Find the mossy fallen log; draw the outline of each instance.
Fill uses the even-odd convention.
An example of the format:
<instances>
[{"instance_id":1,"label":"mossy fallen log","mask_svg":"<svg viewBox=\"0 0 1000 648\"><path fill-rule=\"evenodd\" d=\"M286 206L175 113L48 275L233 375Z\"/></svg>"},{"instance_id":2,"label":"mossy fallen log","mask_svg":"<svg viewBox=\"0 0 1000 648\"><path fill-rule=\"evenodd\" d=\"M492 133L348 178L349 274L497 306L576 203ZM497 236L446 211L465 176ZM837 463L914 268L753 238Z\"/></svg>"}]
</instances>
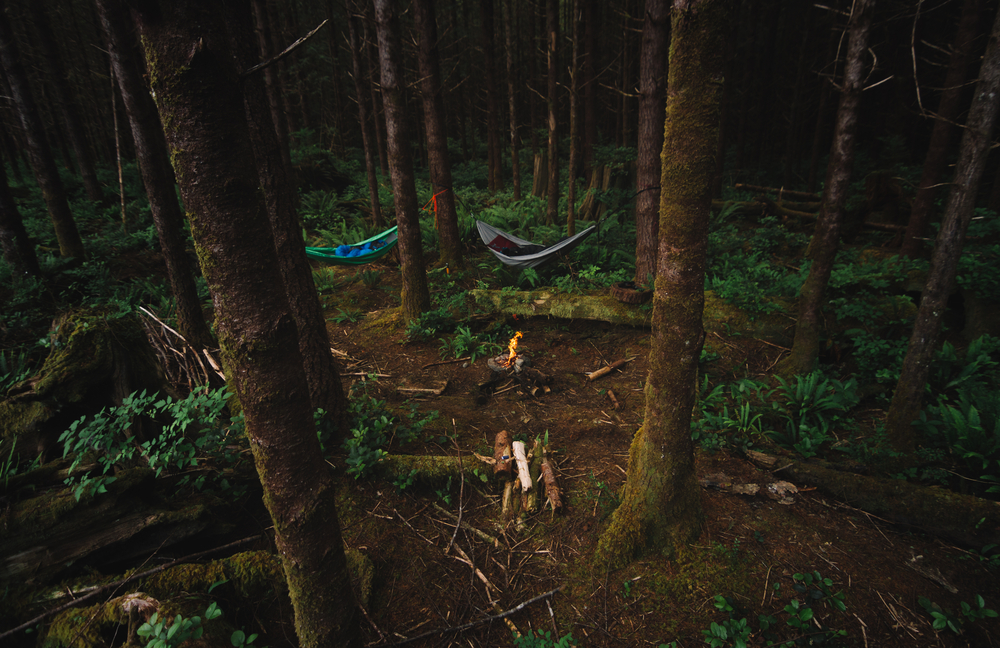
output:
<instances>
[{"instance_id":1,"label":"mossy fallen log","mask_svg":"<svg viewBox=\"0 0 1000 648\"><path fill-rule=\"evenodd\" d=\"M621 303L609 295L583 295L553 292L546 290L512 292L499 290L471 290L470 295L479 307L524 317L545 316L566 319L580 319L602 321L618 325L648 327L651 323L651 309ZM790 345L794 334L794 320L789 314L792 305L776 302L779 311L768 314L758 314L752 317L739 308L725 302L710 291L705 291L704 323L707 331L729 335L737 333L780 345Z\"/></svg>"},{"instance_id":2,"label":"mossy fallen log","mask_svg":"<svg viewBox=\"0 0 1000 648\"><path fill-rule=\"evenodd\" d=\"M446 482L449 477L457 480L462 474L466 480L472 479L481 480L481 475L488 475L489 469L472 454L463 455L461 459L457 456L417 455L385 455L375 466L373 470L376 477L391 481L398 479L412 479L413 483L427 485L439 485Z\"/></svg>"},{"instance_id":3,"label":"mossy fallen log","mask_svg":"<svg viewBox=\"0 0 1000 648\"><path fill-rule=\"evenodd\" d=\"M84 493L78 502L71 489L50 490L35 497L10 504L0 515L0 583L43 584L86 565L116 564L133 558L142 559L163 548L195 536L206 538L229 531L231 527L224 514L227 504L206 499L185 502L183 506L174 506L159 496L153 470L146 468L136 468L120 472L116 480L106 486L107 492L97 495Z\"/></svg>"},{"instance_id":4,"label":"mossy fallen log","mask_svg":"<svg viewBox=\"0 0 1000 648\"><path fill-rule=\"evenodd\" d=\"M17 443L14 455L26 461L47 453L70 422L86 414L92 414L107 406L120 404L129 393L143 389L153 392L168 389L155 354L138 319L132 314L124 315L111 308L81 308L60 315L53 323L48 336L51 352L36 375L12 387L0 403L0 449L6 457L11 443ZM144 439L144 428L138 423L130 433Z\"/></svg>"},{"instance_id":5,"label":"mossy fallen log","mask_svg":"<svg viewBox=\"0 0 1000 648\"><path fill-rule=\"evenodd\" d=\"M813 486L826 495L894 523L919 530L971 549L979 550L988 545L1000 545L1000 503L990 501L940 488L914 485L902 480L865 476L837 470L827 465L797 462L779 471L782 477L801 485Z\"/></svg>"}]
</instances>

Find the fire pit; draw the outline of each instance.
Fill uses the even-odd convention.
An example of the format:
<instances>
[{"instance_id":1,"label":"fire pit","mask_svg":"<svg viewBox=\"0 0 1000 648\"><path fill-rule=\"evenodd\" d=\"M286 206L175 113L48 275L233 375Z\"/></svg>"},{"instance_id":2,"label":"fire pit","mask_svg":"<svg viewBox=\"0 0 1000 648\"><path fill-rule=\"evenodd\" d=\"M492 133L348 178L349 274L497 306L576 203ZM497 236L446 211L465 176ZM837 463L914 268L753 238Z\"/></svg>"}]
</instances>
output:
<instances>
[{"instance_id":1,"label":"fire pit","mask_svg":"<svg viewBox=\"0 0 1000 648\"><path fill-rule=\"evenodd\" d=\"M492 374L491 378L485 383L480 385L480 389L486 389L492 392L496 390L499 383L508 378L515 380L521 386L525 388L533 395L552 391L548 386L553 382L552 377L530 366L530 360L524 352L517 352L518 341L522 336L522 332L516 332L509 342L507 352L488 359L487 364Z\"/></svg>"}]
</instances>

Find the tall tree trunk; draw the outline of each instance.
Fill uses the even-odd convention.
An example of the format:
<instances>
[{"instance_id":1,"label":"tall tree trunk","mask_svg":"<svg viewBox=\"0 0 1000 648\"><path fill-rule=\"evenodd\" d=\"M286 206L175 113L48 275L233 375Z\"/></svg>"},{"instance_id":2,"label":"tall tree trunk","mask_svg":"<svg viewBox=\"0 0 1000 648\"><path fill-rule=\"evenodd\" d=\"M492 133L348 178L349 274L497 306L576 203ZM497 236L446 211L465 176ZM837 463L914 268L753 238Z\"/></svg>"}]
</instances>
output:
<instances>
[{"instance_id":1,"label":"tall tree trunk","mask_svg":"<svg viewBox=\"0 0 1000 648\"><path fill-rule=\"evenodd\" d=\"M194 276L186 250L186 239L182 228L184 217L176 196L174 175L157 109L142 78L141 63L137 58L137 45L132 26L127 20L122 5L114 0L97 0L96 5L107 40L113 69L128 117L143 181L177 309L178 331L194 346L213 346L214 341L201 307Z\"/></svg>"},{"instance_id":2,"label":"tall tree trunk","mask_svg":"<svg viewBox=\"0 0 1000 648\"><path fill-rule=\"evenodd\" d=\"M567 208L567 236L573 236L576 232L576 181L580 147L578 130L578 105L579 71L578 61L579 43L579 15L578 0L573 0L571 7L572 50L570 66L569 111L569 146Z\"/></svg>"},{"instance_id":3,"label":"tall tree trunk","mask_svg":"<svg viewBox=\"0 0 1000 648\"><path fill-rule=\"evenodd\" d=\"M959 115L962 90L972 56L973 45L979 32L979 21L982 8L982 0L964 0L941 96L938 106L919 185L912 204L910 217L899 254L911 257L917 257L923 249L923 238L936 199L939 180L945 169L950 146L955 129L954 124Z\"/></svg>"},{"instance_id":4,"label":"tall tree trunk","mask_svg":"<svg viewBox=\"0 0 1000 648\"><path fill-rule=\"evenodd\" d=\"M373 225L382 230L384 222L380 203L377 174L375 162L377 144L374 129L374 123L377 118L370 109L370 95L368 67L364 49L365 36L363 7L358 7L356 0L348 8L348 32L352 58L354 80L362 138Z\"/></svg>"},{"instance_id":5,"label":"tall tree trunk","mask_svg":"<svg viewBox=\"0 0 1000 648\"><path fill-rule=\"evenodd\" d=\"M636 166L636 199L635 214L637 235L635 284L644 285L656 276L656 264L658 243L660 188L660 162L663 140L669 34L670 0L646 0L640 66L639 111L638 120L638 148Z\"/></svg>"},{"instance_id":6,"label":"tall tree trunk","mask_svg":"<svg viewBox=\"0 0 1000 648\"><path fill-rule=\"evenodd\" d=\"M547 96L548 160L548 185L546 223L550 225L554 224L558 210L559 188L558 178L559 174L557 128L557 102L558 80L557 48L559 33L557 0L546 0L547 72Z\"/></svg>"},{"instance_id":7,"label":"tall tree trunk","mask_svg":"<svg viewBox=\"0 0 1000 648\"><path fill-rule=\"evenodd\" d=\"M889 440L899 452L912 452L915 440L912 424L920 412L931 361L936 350L943 315L953 287L966 232L974 211L978 187L984 170L1000 103L1000 10L998 10L979 72L979 79L964 130L954 177L941 228L936 241L926 285L922 294L913 331L900 375L887 416L886 429Z\"/></svg>"},{"instance_id":8,"label":"tall tree trunk","mask_svg":"<svg viewBox=\"0 0 1000 648\"><path fill-rule=\"evenodd\" d=\"M84 247L70 209L65 189L59 176L57 165L47 141L38 106L31 93L28 79L19 57L7 13L6 0L0 0L0 63L8 80L15 111L20 122L27 145L28 157L48 210L58 242L61 256L82 260L86 257Z\"/></svg>"},{"instance_id":9,"label":"tall tree trunk","mask_svg":"<svg viewBox=\"0 0 1000 648\"><path fill-rule=\"evenodd\" d=\"M841 96L820 214L809 248L811 263L808 275L800 291L794 340L791 352L781 363L779 371L788 375L809 373L817 367L820 339L820 316L825 288L829 279L838 247L844 207L850 182L857 127L857 122L865 69L864 57L867 50L874 4L874 0L856 0L848 25L849 37L846 54L845 72L841 88Z\"/></svg>"},{"instance_id":10,"label":"tall tree trunk","mask_svg":"<svg viewBox=\"0 0 1000 648\"><path fill-rule=\"evenodd\" d=\"M514 72L513 19L513 10L512 5L514 0L502 0L505 40L505 50L509 112L509 123L511 142L511 160L512 166L513 200L517 202L521 201L521 178L519 154L519 141L516 101L517 93Z\"/></svg>"},{"instance_id":11,"label":"tall tree trunk","mask_svg":"<svg viewBox=\"0 0 1000 648\"><path fill-rule=\"evenodd\" d=\"M0 252L5 260L11 267L13 276L18 279L25 275L39 276L41 273L34 247L30 240L9 187L4 165L0 162Z\"/></svg>"},{"instance_id":12,"label":"tall tree trunk","mask_svg":"<svg viewBox=\"0 0 1000 648\"><path fill-rule=\"evenodd\" d=\"M735 8L733 0L675 0L672 17L665 137L662 151L660 244L653 309L650 367L645 389L646 404L643 425L633 440L622 500L600 540L595 557L596 564L615 568L646 552L671 553L700 534L702 517L701 494L695 473L690 421L696 398L697 369L703 342L704 276L712 182L720 121L719 106L724 68L724 39Z\"/></svg>"},{"instance_id":13,"label":"tall tree trunk","mask_svg":"<svg viewBox=\"0 0 1000 648\"><path fill-rule=\"evenodd\" d=\"M598 29L596 12L598 8L595 0L583 0L584 44L582 85L584 90L583 162L585 182L590 183L594 159L594 150L597 145L597 93L599 86L596 71L597 67L598 45L597 33Z\"/></svg>"},{"instance_id":14,"label":"tall tree trunk","mask_svg":"<svg viewBox=\"0 0 1000 648\"><path fill-rule=\"evenodd\" d=\"M51 26L42 3L33 2L28 4L38 37L42 55L47 59L55 76L53 86L57 99L57 105L66 127L67 134L88 199L95 202L103 202L103 194L95 172L94 156L81 120L80 109L71 89L67 70L55 41Z\"/></svg>"},{"instance_id":15,"label":"tall tree trunk","mask_svg":"<svg viewBox=\"0 0 1000 648\"><path fill-rule=\"evenodd\" d=\"M366 36L364 40L366 53L368 57L369 83L369 88L372 98L372 113L379 159L381 175L384 177L389 176L389 167L385 125L386 113L383 104L383 96L379 89L381 85L380 76L381 72L379 60L377 34L373 37ZM370 2L362 2L365 6L366 26L371 20L370 10L372 6Z\"/></svg>"},{"instance_id":16,"label":"tall tree trunk","mask_svg":"<svg viewBox=\"0 0 1000 648\"><path fill-rule=\"evenodd\" d=\"M322 457L315 430L294 318L290 314L253 154L239 77L227 31L222 3L197 0L142 3L133 10L146 53L152 85L186 205L191 215L192 233L216 305L219 337L223 355L245 415L247 429L295 613L296 633L301 647L360 646L358 622L335 506L335 482Z\"/></svg>"},{"instance_id":17,"label":"tall tree trunk","mask_svg":"<svg viewBox=\"0 0 1000 648\"><path fill-rule=\"evenodd\" d=\"M285 109L281 101L282 90L278 79L276 65L269 65L263 69L265 88L273 123L280 145L280 156L285 167L291 172L292 166L290 151L290 129ZM255 19L259 51L262 60L267 60L277 54L273 48L274 39L272 33L273 26L270 21L267 6L267 0L252 0Z\"/></svg>"},{"instance_id":18,"label":"tall tree trunk","mask_svg":"<svg viewBox=\"0 0 1000 648\"><path fill-rule=\"evenodd\" d=\"M305 252L305 245L296 212L296 191L292 178L282 160L279 141L266 99L266 89L261 77L255 74L244 80L244 100L260 184L263 189L283 283L298 333L299 348L308 385L312 410L323 409L327 420L338 428L341 437L338 442L346 438L349 429L346 401L336 363L330 350L330 342L322 309ZM246 39L254 34L250 12L240 10L243 6L237 5L236 10L228 13L227 20L234 37L234 47L243 70L259 63L255 43Z\"/></svg>"},{"instance_id":19,"label":"tall tree trunk","mask_svg":"<svg viewBox=\"0 0 1000 648\"><path fill-rule=\"evenodd\" d=\"M495 39L494 0L481 0L483 39L482 43L484 60L485 81L487 98L487 145L490 152L489 179L489 187L492 192L500 191L504 189L500 119L500 93L497 81L497 67L494 43Z\"/></svg>"},{"instance_id":20,"label":"tall tree trunk","mask_svg":"<svg viewBox=\"0 0 1000 648\"><path fill-rule=\"evenodd\" d=\"M398 17L394 0L374 0L378 34L382 92L386 114L387 142L398 229L398 245L402 276L402 309L406 320L415 319L431 305L424 265L413 165L406 125L406 112L403 94L405 85L402 76L402 50Z\"/></svg>"},{"instance_id":21,"label":"tall tree trunk","mask_svg":"<svg viewBox=\"0 0 1000 648\"><path fill-rule=\"evenodd\" d=\"M441 86L441 79L437 39L436 19L433 0L413 0L414 18L419 35L418 57L421 80L421 91L426 128L429 166L435 210L435 217L440 249L439 263L457 268L463 263L462 248L458 225L450 162L448 155L445 109Z\"/></svg>"}]
</instances>

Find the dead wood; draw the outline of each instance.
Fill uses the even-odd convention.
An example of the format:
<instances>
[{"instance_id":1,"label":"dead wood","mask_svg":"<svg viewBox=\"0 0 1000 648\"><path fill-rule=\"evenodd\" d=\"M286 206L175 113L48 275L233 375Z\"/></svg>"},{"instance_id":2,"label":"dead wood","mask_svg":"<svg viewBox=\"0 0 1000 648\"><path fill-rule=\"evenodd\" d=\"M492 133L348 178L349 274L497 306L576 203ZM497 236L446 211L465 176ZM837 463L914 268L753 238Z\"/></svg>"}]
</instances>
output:
<instances>
[{"instance_id":1,"label":"dead wood","mask_svg":"<svg viewBox=\"0 0 1000 648\"><path fill-rule=\"evenodd\" d=\"M49 333L51 352L36 375L12 387L0 405L0 436L17 444L14 454L23 458L49 454L68 422L87 414L94 414L104 407L121 405L123 399L134 391L163 392L177 396L166 381L156 355L137 317L105 308L81 308L64 313L55 319ZM150 419L136 420L129 431L132 436L145 440L155 435L155 425Z\"/></svg>"},{"instance_id":2,"label":"dead wood","mask_svg":"<svg viewBox=\"0 0 1000 648\"><path fill-rule=\"evenodd\" d=\"M788 190L781 188L770 187L738 183L734 185L736 189L741 189L776 194L782 197L787 196L817 202L821 200L821 196L813 193Z\"/></svg>"},{"instance_id":3,"label":"dead wood","mask_svg":"<svg viewBox=\"0 0 1000 648\"><path fill-rule=\"evenodd\" d=\"M530 467L524 442L518 441L512 442L512 449L517 468L518 478L522 493L529 491L533 484L530 474Z\"/></svg>"},{"instance_id":4,"label":"dead wood","mask_svg":"<svg viewBox=\"0 0 1000 648\"><path fill-rule=\"evenodd\" d=\"M89 602L111 589L115 589L134 581L154 575L181 564L193 561L208 555L233 548L260 539L259 534L249 537L180 558L154 568L133 574L125 578L93 588L85 595L77 597L58 607L46 611L29 621L9 630L0 633L0 640L4 640L38 624L56 614Z\"/></svg>"},{"instance_id":5,"label":"dead wood","mask_svg":"<svg viewBox=\"0 0 1000 648\"><path fill-rule=\"evenodd\" d=\"M446 381L438 381L439 387L435 388L428 388L406 387L397 386L396 392L402 395L429 395L440 396L447 389L449 381L445 380Z\"/></svg>"},{"instance_id":6,"label":"dead wood","mask_svg":"<svg viewBox=\"0 0 1000 648\"><path fill-rule=\"evenodd\" d=\"M814 463L794 462L775 471L797 483L813 486L826 495L894 523L919 529L927 534L946 539L961 546L979 550L988 545L1000 545L1000 507L997 503L939 488L917 486L901 480L866 476L838 470L831 464L820 462Z\"/></svg>"},{"instance_id":7,"label":"dead wood","mask_svg":"<svg viewBox=\"0 0 1000 648\"><path fill-rule=\"evenodd\" d=\"M556 481L555 474L553 469L547 458L544 458L541 465L541 476L545 487L547 500L554 511L562 507L561 497L561 493Z\"/></svg>"},{"instance_id":8,"label":"dead wood","mask_svg":"<svg viewBox=\"0 0 1000 648\"><path fill-rule=\"evenodd\" d=\"M513 467L512 450L512 439L510 433L506 430L502 430L496 435L494 447L494 474L505 473L508 479L511 475Z\"/></svg>"},{"instance_id":9,"label":"dead wood","mask_svg":"<svg viewBox=\"0 0 1000 648\"><path fill-rule=\"evenodd\" d=\"M441 361L429 363L422 366L421 369L426 369L431 367L456 363L470 360L472 356L468 356L464 357L451 360Z\"/></svg>"},{"instance_id":10,"label":"dead wood","mask_svg":"<svg viewBox=\"0 0 1000 648\"><path fill-rule=\"evenodd\" d=\"M51 491L9 506L0 517L0 582L45 583L82 564L93 565L144 558L162 548L196 536L203 539L228 532L233 527L224 512L227 507L221 503L191 501L178 506L159 499L157 483L150 468L136 468L119 473L117 480L107 485L107 492L95 497L85 493L78 502L69 491Z\"/></svg>"},{"instance_id":11,"label":"dead wood","mask_svg":"<svg viewBox=\"0 0 1000 648\"><path fill-rule=\"evenodd\" d=\"M617 369L619 369L636 358L633 357L632 358L620 359L607 366L590 373L586 374L588 380L593 381L603 376L608 374Z\"/></svg>"},{"instance_id":12,"label":"dead wood","mask_svg":"<svg viewBox=\"0 0 1000 648\"><path fill-rule=\"evenodd\" d=\"M375 465L374 470L378 476L388 480L412 476L416 483L431 484L437 484L446 481L449 477L460 478L463 474L466 478L475 477L475 471L479 470L477 462L462 462L459 457L451 456L432 456L391 454L385 456Z\"/></svg>"}]
</instances>

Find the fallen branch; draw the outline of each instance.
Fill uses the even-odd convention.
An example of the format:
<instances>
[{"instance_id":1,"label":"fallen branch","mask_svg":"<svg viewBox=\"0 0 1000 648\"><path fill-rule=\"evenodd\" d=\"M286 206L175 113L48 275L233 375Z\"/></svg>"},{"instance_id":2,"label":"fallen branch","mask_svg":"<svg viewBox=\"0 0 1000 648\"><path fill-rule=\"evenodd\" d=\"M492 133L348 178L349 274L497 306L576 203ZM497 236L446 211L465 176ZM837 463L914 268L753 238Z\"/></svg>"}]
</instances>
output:
<instances>
[{"instance_id":1,"label":"fallen branch","mask_svg":"<svg viewBox=\"0 0 1000 648\"><path fill-rule=\"evenodd\" d=\"M456 524L462 528L467 530L496 547L499 546L499 540L495 537L477 528L470 525L464 521L457 521L457 516L453 513L442 507L435 502L431 505L441 513L454 520L456 520Z\"/></svg>"},{"instance_id":2,"label":"fallen branch","mask_svg":"<svg viewBox=\"0 0 1000 648\"><path fill-rule=\"evenodd\" d=\"M496 615L488 617L459 626L429 631L419 635L396 642L378 644L370 648L388 648L392 646L398 646L416 642L434 636L444 634L457 634L482 625L505 619L532 604L549 598L564 589L564 585L523 602L515 607Z\"/></svg>"},{"instance_id":3,"label":"fallen branch","mask_svg":"<svg viewBox=\"0 0 1000 648\"><path fill-rule=\"evenodd\" d=\"M635 357L630 358L621 359L614 362L607 366L590 373L586 374L588 380L593 381L618 369L635 359Z\"/></svg>"},{"instance_id":4,"label":"fallen branch","mask_svg":"<svg viewBox=\"0 0 1000 648\"><path fill-rule=\"evenodd\" d=\"M80 605L97 597L106 591L161 572L177 565L197 559L209 554L238 546L260 538L260 535L254 535L231 543L176 559L168 563L159 566L104 585L99 586L84 596L72 600L58 607L47 611L27 622L0 634L0 640L3 640L40 623L51 616Z\"/></svg>"},{"instance_id":5,"label":"fallen branch","mask_svg":"<svg viewBox=\"0 0 1000 648\"><path fill-rule=\"evenodd\" d=\"M278 62L287 56L319 31L329 20L326 19L307 34L294 42L283 51L277 55L266 61L260 63L248 69L239 75L241 79L245 78L259 70L274 64Z\"/></svg>"},{"instance_id":6,"label":"fallen branch","mask_svg":"<svg viewBox=\"0 0 1000 648\"><path fill-rule=\"evenodd\" d=\"M520 481L522 493L530 490L532 486L532 480L530 474L530 470L526 452L525 444L519 440L512 443L512 449L517 467L518 477Z\"/></svg>"},{"instance_id":7,"label":"fallen branch","mask_svg":"<svg viewBox=\"0 0 1000 648\"><path fill-rule=\"evenodd\" d=\"M439 396L448 388L449 381L445 380L442 386L436 389L432 388L401 387L397 387L397 392L404 395L415 394L423 394Z\"/></svg>"},{"instance_id":8,"label":"fallen branch","mask_svg":"<svg viewBox=\"0 0 1000 648\"><path fill-rule=\"evenodd\" d=\"M737 183L734 188L776 194L780 196L786 196L813 201L820 201L821 197L814 193L795 191L782 188L768 187L741 183Z\"/></svg>"},{"instance_id":9,"label":"fallen branch","mask_svg":"<svg viewBox=\"0 0 1000 648\"><path fill-rule=\"evenodd\" d=\"M451 364L466 361L471 359L471 355L466 357L464 357L451 360L441 361L429 363L420 368L425 369L435 366Z\"/></svg>"}]
</instances>

